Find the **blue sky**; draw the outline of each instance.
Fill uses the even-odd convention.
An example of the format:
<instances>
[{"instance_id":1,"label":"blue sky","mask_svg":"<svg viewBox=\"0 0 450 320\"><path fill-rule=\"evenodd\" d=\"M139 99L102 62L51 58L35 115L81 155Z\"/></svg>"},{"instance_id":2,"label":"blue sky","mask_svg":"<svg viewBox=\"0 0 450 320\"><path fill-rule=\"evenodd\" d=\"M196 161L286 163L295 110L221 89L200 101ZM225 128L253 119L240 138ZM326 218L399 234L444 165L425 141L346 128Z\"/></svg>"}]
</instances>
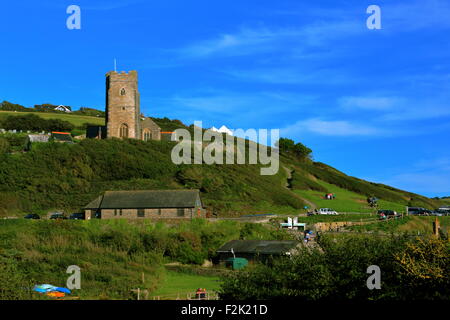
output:
<instances>
[{"instance_id":1,"label":"blue sky","mask_svg":"<svg viewBox=\"0 0 450 320\"><path fill-rule=\"evenodd\" d=\"M113 69L113 59L117 58L119 70L138 70L142 111L148 116L175 118L189 124L196 120L202 120L205 127L226 125L230 128L280 128L282 135L304 143L313 149L315 160L325 162L350 175L391 185L429 196L450 195L450 42L450 3L444 0L336 1L275 1L271 0L211 1L70 0L9 1L1 7L0 31L1 35L0 65L3 74L0 78L0 99L29 106L46 102L69 105L75 108L85 106L104 109L104 74ZM369 30L366 26L366 8L372 4L380 5L382 30ZM81 7L81 30L66 29L67 6L75 4Z\"/></svg>"}]
</instances>

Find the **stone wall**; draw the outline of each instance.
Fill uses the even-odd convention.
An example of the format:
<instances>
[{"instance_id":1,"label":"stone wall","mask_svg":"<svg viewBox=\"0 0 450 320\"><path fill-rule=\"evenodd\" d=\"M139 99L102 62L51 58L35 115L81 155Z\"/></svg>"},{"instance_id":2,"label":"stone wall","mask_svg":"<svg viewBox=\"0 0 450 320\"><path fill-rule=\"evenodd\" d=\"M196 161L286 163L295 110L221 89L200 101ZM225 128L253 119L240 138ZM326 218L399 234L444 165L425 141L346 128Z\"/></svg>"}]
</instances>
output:
<instances>
[{"instance_id":1,"label":"stone wall","mask_svg":"<svg viewBox=\"0 0 450 320\"><path fill-rule=\"evenodd\" d=\"M361 225L367 222L349 221L345 221L347 222L324 222L316 223L313 225L313 229L320 232L331 231L337 231L342 228L349 226L356 225Z\"/></svg>"},{"instance_id":2,"label":"stone wall","mask_svg":"<svg viewBox=\"0 0 450 320\"><path fill-rule=\"evenodd\" d=\"M161 129L152 119L148 118L143 118L145 119L141 121L141 139L145 141L146 139L147 141L145 133L150 134L150 139L153 140L161 140Z\"/></svg>"},{"instance_id":3,"label":"stone wall","mask_svg":"<svg viewBox=\"0 0 450 320\"><path fill-rule=\"evenodd\" d=\"M135 209L101 209L101 218L104 219L143 219L147 218L158 219L190 219L199 217L204 218L206 217L206 213L204 209L198 208L166 208L162 209L141 209L143 210ZM86 216L88 215L88 211L92 210L85 210ZM93 213L89 213L93 218ZM183 213L183 215L179 214Z\"/></svg>"}]
</instances>

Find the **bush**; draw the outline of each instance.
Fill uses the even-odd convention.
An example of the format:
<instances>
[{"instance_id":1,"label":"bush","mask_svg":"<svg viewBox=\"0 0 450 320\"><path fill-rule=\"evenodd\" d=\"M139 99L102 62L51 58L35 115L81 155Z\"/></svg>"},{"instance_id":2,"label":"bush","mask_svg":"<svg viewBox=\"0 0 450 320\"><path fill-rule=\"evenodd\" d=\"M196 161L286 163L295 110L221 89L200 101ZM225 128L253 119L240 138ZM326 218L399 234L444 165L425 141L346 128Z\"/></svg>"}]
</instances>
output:
<instances>
[{"instance_id":1,"label":"bush","mask_svg":"<svg viewBox=\"0 0 450 320\"><path fill-rule=\"evenodd\" d=\"M322 251L305 248L294 258L282 258L231 274L225 278L221 288L220 296L224 299L279 299L294 298L298 300L397 300L450 299L450 254L449 245L445 241L433 239L409 240L405 237L380 238L363 236L345 236L337 239L322 237L321 241ZM366 271L370 265L378 265L381 270L381 290L369 290L365 284L369 276Z\"/></svg>"},{"instance_id":2,"label":"bush","mask_svg":"<svg viewBox=\"0 0 450 320\"><path fill-rule=\"evenodd\" d=\"M53 131L70 131L74 129L74 126L70 122L57 119L50 119L46 120L34 114L26 114L28 115L9 116L4 119L2 123L3 127L7 130L17 130L39 132L44 131L48 132Z\"/></svg>"},{"instance_id":3,"label":"bush","mask_svg":"<svg viewBox=\"0 0 450 320\"><path fill-rule=\"evenodd\" d=\"M293 140L285 138L280 138L278 142L277 141L277 145L280 151L280 153L292 155L299 158L308 158L311 156L312 150L301 143L300 142L296 143Z\"/></svg>"},{"instance_id":4,"label":"bush","mask_svg":"<svg viewBox=\"0 0 450 320\"><path fill-rule=\"evenodd\" d=\"M5 153L9 151L9 147L10 147L8 140L6 138L0 137L0 154L1 154Z\"/></svg>"}]
</instances>

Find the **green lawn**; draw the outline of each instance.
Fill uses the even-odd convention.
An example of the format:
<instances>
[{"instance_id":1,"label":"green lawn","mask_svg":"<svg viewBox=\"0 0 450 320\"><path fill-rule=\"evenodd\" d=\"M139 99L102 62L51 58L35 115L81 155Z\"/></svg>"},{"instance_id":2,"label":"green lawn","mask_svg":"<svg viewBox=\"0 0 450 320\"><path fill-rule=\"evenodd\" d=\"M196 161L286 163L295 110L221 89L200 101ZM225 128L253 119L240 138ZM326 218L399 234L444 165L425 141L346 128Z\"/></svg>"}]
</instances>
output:
<instances>
[{"instance_id":1,"label":"green lawn","mask_svg":"<svg viewBox=\"0 0 450 320\"><path fill-rule=\"evenodd\" d=\"M186 299L187 294L194 294L197 288L206 288L208 293L212 293L220 288L219 277L211 276L205 276L172 271L166 270L160 283L158 289L151 294L151 297L158 297L162 300Z\"/></svg>"},{"instance_id":2,"label":"green lawn","mask_svg":"<svg viewBox=\"0 0 450 320\"><path fill-rule=\"evenodd\" d=\"M302 197L316 204L318 208L330 208L338 212L357 212L366 213L374 211L367 204L366 197L362 195L341 188L335 185L327 183L318 179L317 182L318 183L326 188L330 192L335 194L336 198L332 200L328 200L324 199L324 193L322 192L310 190L293 190ZM379 209L391 209L400 212L405 211L405 206L385 200L379 200Z\"/></svg>"},{"instance_id":3,"label":"green lawn","mask_svg":"<svg viewBox=\"0 0 450 320\"><path fill-rule=\"evenodd\" d=\"M0 111L0 120L7 117L7 116L14 115L16 116L21 115L33 114L46 119L58 119L70 122L71 123L76 126L80 126L86 123L102 125L106 124L105 123L105 118L86 116L55 113L37 112L22 112L4 111Z\"/></svg>"}]
</instances>

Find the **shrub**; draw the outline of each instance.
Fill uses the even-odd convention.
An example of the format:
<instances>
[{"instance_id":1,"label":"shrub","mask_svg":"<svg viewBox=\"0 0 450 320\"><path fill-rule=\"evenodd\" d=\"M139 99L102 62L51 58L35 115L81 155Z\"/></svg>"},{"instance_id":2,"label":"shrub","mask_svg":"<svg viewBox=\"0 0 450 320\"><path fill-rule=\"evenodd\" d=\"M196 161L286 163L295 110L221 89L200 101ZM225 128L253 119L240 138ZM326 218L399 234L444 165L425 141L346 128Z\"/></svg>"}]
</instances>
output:
<instances>
[{"instance_id":1,"label":"shrub","mask_svg":"<svg viewBox=\"0 0 450 320\"><path fill-rule=\"evenodd\" d=\"M338 238L322 237L320 243L323 251L304 248L296 257L277 259L264 264L257 264L252 268L234 273L224 278L220 294L222 299L277 299L294 298L298 300L386 300L449 299L450 263L449 245L445 241L433 239L411 240L406 237L381 238L362 236L344 236ZM382 290L369 290L365 284L369 276L366 271L370 265L378 265L381 270L381 282Z\"/></svg>"}]
</instances>

